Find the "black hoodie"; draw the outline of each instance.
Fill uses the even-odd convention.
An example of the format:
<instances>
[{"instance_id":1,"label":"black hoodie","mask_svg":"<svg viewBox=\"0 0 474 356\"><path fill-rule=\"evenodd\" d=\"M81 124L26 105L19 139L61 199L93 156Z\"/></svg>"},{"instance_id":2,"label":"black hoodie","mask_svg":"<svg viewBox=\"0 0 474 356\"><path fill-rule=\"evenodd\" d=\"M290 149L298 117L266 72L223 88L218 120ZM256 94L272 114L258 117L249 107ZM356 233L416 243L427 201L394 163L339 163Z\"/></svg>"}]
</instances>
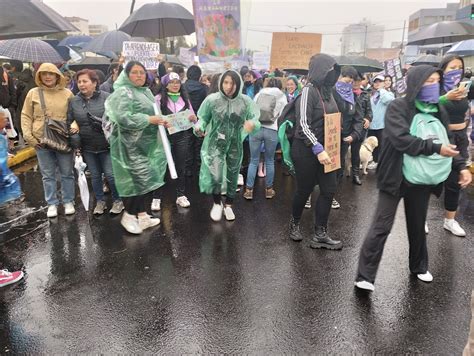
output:
<instances>
[{"instance_id":1,"label":"black hoodie","mask_svg":"<svg viewBox=\"0 0 474 356\"><path fill-rule=\"evenodd\" d=\"M425 81L435 72L437 72L442 75L441 71L429 65L422 65L410 68L407 78L407 91L405 97L396 99L389 104L385 118L384 140L381 149L379 164L377 168L378 187L379 189L395 196L400 195L400 188L403 181L402 165L403 163L403 154L407 154L412 156L425 155L429 156L435 153L439 153L442 145L434 143L432 139L424 140L409 134L411 124L414 117L419 112L416 108L415 104L415 100ZM449 134L448 128L449 120L447 114L443 107L439 105L439 112L434 115L442 122ZM453 158L453 168L459 172L465 165L465 162L459 155ZM439 194L441 190L437 189L435 193Z\"/></svg>"},{"instance_id":2,"label":"black hoodie","mask_svg":"<svg viewBox=\"0 0 474 356\"><path fill-rule=\"evenodd\" d=\"M467 97L463 99L456 101L449 101L442 105L446 108L449 115L450 124L460 124L465 122L466 117L466 113L469 109L469 100L474 100L474 85L471 85L470 90ZM449 55L444 57L438 67L444 72L449 62L455 59L459 59L463 64L463 73L461 78L464 78L464 62L462 58L458 56L454 55ZM446 92L443 87L441 91L443 95L447 93Z\"/></svg>"},{"instance_id":3,"label":"black hoodie","mask_svg":"<svg viewBox=\"0 0 474 356\"><path fill-rule=\"evenodd\" d=\"M338 107L331 91L340 75L340 68L333 57L325 54L317 54L312 57L309 64L308 83L303 89L301 95L296 99L295 104L296 122L295 139L303 140L309 148L319 143L324 146L324 113L329 114L338 112ZM330 72L332 77L328 83L327 77Z\"/></svg>"},{"instance_id":4,"label":"black hoodie","mask_svg":"<svg viewBox=\"0 0 474 356\"><path fill-rule=\"evenodd\" d=\"M196 80L189 79L184 83L184 87L187 92L192 106L195 113L197 113L202 103L207 96L208 89L206 85Z\"/></svg>"}]
</instances>

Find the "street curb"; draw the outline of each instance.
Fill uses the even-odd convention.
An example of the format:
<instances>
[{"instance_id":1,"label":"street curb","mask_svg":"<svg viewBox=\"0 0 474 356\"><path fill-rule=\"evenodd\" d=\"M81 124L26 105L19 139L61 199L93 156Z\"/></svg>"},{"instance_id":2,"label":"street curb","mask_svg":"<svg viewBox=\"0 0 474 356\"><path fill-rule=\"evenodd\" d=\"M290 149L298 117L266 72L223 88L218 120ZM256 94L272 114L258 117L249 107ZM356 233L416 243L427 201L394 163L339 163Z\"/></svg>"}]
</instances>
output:
<instances>
[{"instance_id":1,"label":"street curb","mask_svg":"<svg viewBox=\"0 0 474 356\"><path fill-rule=\"evenodd\" d=\"M24 148L18 151L15 155L15 156L9 158L8 161L8 167L13 167L18 165L26 161L27 160L36 156L36 152L34 148L30 147L26 148Z\"/></svg>"}]
</instances>

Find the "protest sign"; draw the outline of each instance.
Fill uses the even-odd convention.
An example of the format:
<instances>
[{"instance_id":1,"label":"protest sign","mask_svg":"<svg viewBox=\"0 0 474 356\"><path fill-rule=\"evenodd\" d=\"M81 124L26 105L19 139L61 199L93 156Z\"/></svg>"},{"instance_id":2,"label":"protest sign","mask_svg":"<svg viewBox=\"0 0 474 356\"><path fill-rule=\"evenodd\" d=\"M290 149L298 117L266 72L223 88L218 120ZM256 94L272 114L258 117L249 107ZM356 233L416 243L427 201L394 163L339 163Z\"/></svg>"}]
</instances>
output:
<instances>
[{"instance_id":1,"label":"protest sign","mask_svg":"<svg viewBox=\"0 0 474 356\"><path fill-rule=\"evenodd\" d=\"M253 63L252 67L253 69L262 70L268 70L270 67L270 55L269 53L261 52L255 52L253 55Z\"/></svg>"},{"instance_id":2,"label":"protest sign","mask_svg":"<svg viewBox=\"0 0 474 356\"><path fill-rule=\"evenodd\" d=\"M384 62L385 74L392 76L392 82L393 88L399 95L403 95L405 93L407 88L405 79L403 75L402 68L401 60L399 58L395 58Z\"/></svg>"},{"instance_id":3,"label":"protest sign","mask_svg":"<svg viewBox=\"0 0 474 356\"><path fill-rule=\"evenodd\" d=\"M282 33L273 33L272 45L270 62L270 66L272 70L277 68L281 70L288 69L308 69L310 58L315 54L320 53L321 49L322 35L315 33Z\"/></svg>"},{"instance_id":4,"label":"protest sign","mask_svg":"<svg viewBox=\"0 0 474 356\"><path fill-rule=\"evenodd\" d=\"M122 54L125 59L125 65L130 61L139 61L144 65L147 70L157 69L159 64L158 57L160 53L160 48L159 43L147 42L142 42L124 41L123 44L123 49Z\"/></svg>"},{"instance_id":5,"label":"protest sign","mask_svg":"<svg viewBox=\"0 0 474 356\"><path fill-rule=\"evenodd\" d=\"M201 63L217 61L230 61L242 57L241 35L240 0L193 0L194 15L196 32L198 55Z\"/></svg>"},{"instance_id":6,"label":"protest sign","mask_svg":"<svg viewBox=\"0 0 474 356\"><path fill-rule=\"evenodd\" d=\"M334 171L341 168L341 159L340 155L341 145L341 113L335 113L331 114L325 114L324 121L325 138L324 143L324 149L327 153L331 159L332 163L324 166L324 172L327 173Z\"/></svg>"},{"instance_id":7,"label":"protest sign","mask_svg":"<svg viewBox=\"0 0 474 356\"><path fill-rule=\"evenodd\" d=\"M190 50L186 48L180 48L179 59L185 66L189 67L195 63L195 53Z\"/></svg>"},{"instance_id":8,"label":"protest sign","mask_svg":"<svg viewBox=\"0 0 474 356\"><path fill-rule=\"evenodd\" d=\"M178 112L179 113L163 116L163 118L171 125L167 129L170 135L187 130L193 127L194 123L189 120L189 118L193 113L189 110L184 110L186 111Z\"/></svg>"}]
</instances>

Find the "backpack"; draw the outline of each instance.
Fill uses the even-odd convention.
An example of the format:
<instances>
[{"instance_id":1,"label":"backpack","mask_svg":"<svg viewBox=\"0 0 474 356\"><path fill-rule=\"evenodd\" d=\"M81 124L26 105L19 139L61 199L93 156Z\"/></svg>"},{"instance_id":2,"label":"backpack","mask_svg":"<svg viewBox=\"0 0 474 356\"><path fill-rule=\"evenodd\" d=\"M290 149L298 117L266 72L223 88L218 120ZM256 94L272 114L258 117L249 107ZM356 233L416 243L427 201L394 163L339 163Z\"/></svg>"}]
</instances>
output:
<instances>
[{"instance_id":1,"label":"backpack","mask_svg":"<svg viewBox=\"0 0 474 356\"><path fill-rule=\"evenodd\" d=\"M444 157L436 153L429 156L424 155L412 156L404 153L402 170L404 178L410 183L420 185L437 185L445 181L451 172L452 162L452 157ZM418 113L414 118L410 127L410 135L424 139L433 139L433 143L440 143L446 145L450 144L446 129L440 121L432 115L424 113Z\"/></svg>"},{"instance_id":2,"label":"backpack","mask_svg":"<svg viewBox=\"0 0 474 356\"><path fill-rule=\"evenodd\" d=\"M259 121L264 124L273 124L277 118L274 115L274 111L276 106L277 100L274 95L264 93L260 93L256 101L257 106L260 108L260 114Z\"/></svg>"}]
</instances>

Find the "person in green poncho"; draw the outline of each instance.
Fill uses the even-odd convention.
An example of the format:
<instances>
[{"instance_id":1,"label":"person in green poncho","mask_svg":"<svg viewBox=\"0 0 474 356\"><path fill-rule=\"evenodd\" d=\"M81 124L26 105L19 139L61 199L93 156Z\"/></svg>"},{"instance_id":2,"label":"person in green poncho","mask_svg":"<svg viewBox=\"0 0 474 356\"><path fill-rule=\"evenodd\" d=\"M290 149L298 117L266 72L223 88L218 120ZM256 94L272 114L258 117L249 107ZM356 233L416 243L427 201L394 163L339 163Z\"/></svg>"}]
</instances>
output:
<instances>
[{"instance_id":1,"label":"person in green poncho","mask_svg":"<svg viewBox=\"0 0 474 356\"><path fill-rule=\"evenodd\" d=\"M140 234L145 229L159 224L160 220L149 216L146 212L145 205L146 196L163 185L167 164L166 157L161 140L158 135L158 125L166 125L166 121L159 116L154 115L154 97L151 91L146 86L146 69L140 62L130 61L127 65L114 84L114 92L108 98L105 103L106 114L113 125L113 129L110 139L110 148L116 187L123 201L125 208L121 221L122 226L131 234Z\"/></svg>"},{"instance_id":2,"label":"person in green poncho","mask_svg":"<svg viewBox=\"0 0 474 356\"><path fill-rule=\"evenodd\" d=\"M219 92L209 95L202 104L198 112L199 120L194 129L197 136L205 136L201 151L201 165L199 182L200 192L213 195L214 203L210 215L211 219L215 221L221 220L223 212L228 221L236 220L232 207L233 202L236 192L238 177L243 155L243 139L250 133L260 129L259 116L260 112L256 104L249 97L242 95L243 81L239 74L232 70L227 70L219 79ZM222 203L221 195L223 183L226 187L226 194L225 207Z\"/></svg>"}]
</instances>

